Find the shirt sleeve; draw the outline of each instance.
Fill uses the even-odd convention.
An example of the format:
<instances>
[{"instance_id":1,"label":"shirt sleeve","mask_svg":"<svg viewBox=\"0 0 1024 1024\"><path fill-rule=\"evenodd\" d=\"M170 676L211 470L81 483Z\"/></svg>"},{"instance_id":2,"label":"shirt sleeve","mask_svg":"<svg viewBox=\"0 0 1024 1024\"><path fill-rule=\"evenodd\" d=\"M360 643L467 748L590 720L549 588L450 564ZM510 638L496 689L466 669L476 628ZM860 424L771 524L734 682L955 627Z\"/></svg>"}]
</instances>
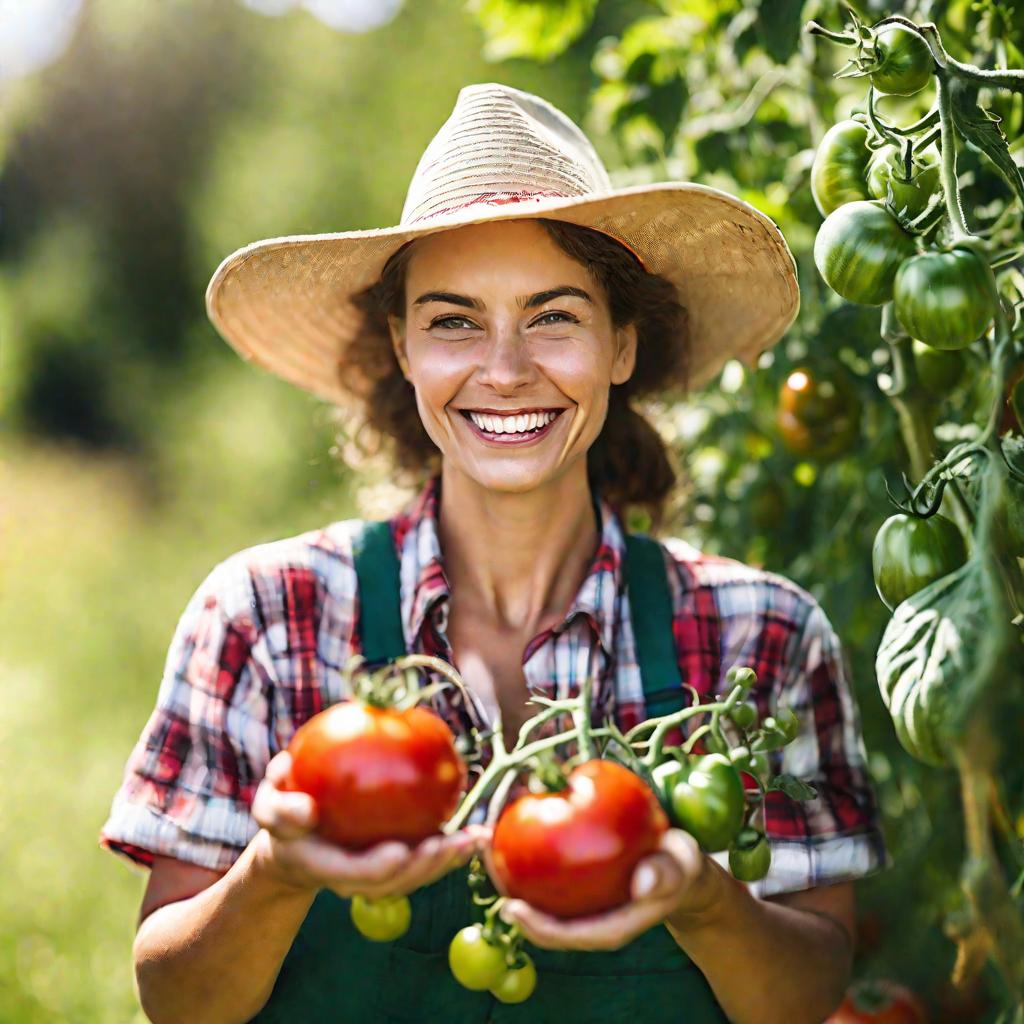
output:
<instances>
[{"instance_id":1,"label":"shirt sleeve","mask_svg":"<svg viewBox=\"0 0 1024 1024\"><path fill-rule=\"evenodd\" d=\"M756 896L768 896L856 879L892 866L882 831L876 798L867 770L858 706L849 681L844 653L834 629L819 604L807 595L812 603L803 628L797 636L791 670L781 673L769 699L770 708L789 706L798 716L801 731L790 745L769 755L773 773L786 772L809 783L816 791L815 798L800 802L776 790L766 795L764 826L772 851L771 869L765 879L749 885Z\"/></svg>"},{"instance_id":2,"label":"shirt sleeve","mask_svg":"<svg viewBox=\"0 0 1024 1024\"><path fill-rule=\"evenodd\" d=\"M137 865L150 868L157 853L216 870L227 870L258 830L249 812L253 797L269 760L268 696L274 684L274 670L262 630L254 621L255 598L253 582L244 559L236 555L217 566L194 593L179 621L169 649L155 707L126 764L123 780L100 836L100 844Z\"/></svg>"}]
</instances>

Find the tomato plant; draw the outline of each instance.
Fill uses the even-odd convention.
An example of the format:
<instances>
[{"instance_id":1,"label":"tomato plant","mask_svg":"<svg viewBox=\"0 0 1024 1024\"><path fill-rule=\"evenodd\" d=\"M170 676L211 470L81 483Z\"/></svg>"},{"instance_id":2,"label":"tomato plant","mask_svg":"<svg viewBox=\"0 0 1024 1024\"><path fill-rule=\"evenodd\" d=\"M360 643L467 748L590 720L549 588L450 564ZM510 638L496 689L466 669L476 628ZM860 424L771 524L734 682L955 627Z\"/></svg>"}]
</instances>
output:
<instances>
[{"instance_id":1,"label":"tomato plant","mask_svg":"<svg viewBox=\"0 0 1024 1024\"><path fill-rule=\"evenodd\" d=\"M871 154L867 146L868 129L862 122L850 119L835 124L826 132L815 153L810 175L812 195L820 213L826 216L845 203L869 198L865 176Z\"/></svg>"},{"instance_id":2,"label":"tomato plant","mask_svg":"<svg viewBox=\"0 0 1024 1024\"><path fill-rule=\"evenodd\" d=\"M679 764L678 771L668 775L664 782L668 802L674 822L695 837L706 852L716 852L726 849L743 824L745 805L744 787L737 768L722 753L710 753L698 759L688 766Z\"/></svg>"},{"instance_id":3,"label":"tomato plant","mask_svg":"<svg viewBox=\"0 0 1024 1024\"><path fill-rule=\"evenodd\" d=\"M890 610L935 580L950 573L965 562L967 554L963 537L958 526L938 512L927 519L900 513L888 518L877 533L872 550L873 575L879 596Z\"/></svg>"},{"instance_id":4,"label":"tomato plant","mask_svg":"<svg viewBox=\"0 0 1024 1024\"><path fill-rule=\"evenodd\" d=\"M928 252L910 258L899 267L894 284L895 313L899 321L912 337L940 349L960 349L974 342L989 327L996 312L995 282L988 264L975 253L967 249L954 249L947 252Z\"/></svg>"},{"instance_id":5,"label":"tomato plant","mask_svg":"<svg viewBox=\"0 0 1024 1024\"><path fill-rule=\"evenodd\" d=\"M494 829L491 854L496 883L510 896L520 898L550 915L566 918L599 913L629 901L632 872L641 859L655 851L669 823L652 791L637 775L613 761L595 759L578 766L568 776L563 791L524 795L506 806Z\"/></svg>"},{"instance_id":6,"label":"tomato plant","mask_svg":"<svg viewBox=\"0 0 1024 1024\"><path fill-rule=\"evenodd\" d=\"M474 924L461 929L450 942L448 953L449 966L455 979L466 988L479 991L491 989L502 981L507 969L503 950L497 945L489 941L482 926Z\"/></svg>"},{"instance_id":7,"label":"tomato plant","mask_svg":"<svg viewBox=\"0 0 1024 1024\"><path fill-rule=\"evenodd\" d=\"M351 916L356 929L369 940L381 942L392 941L402 936L408 929L411 922L411 904L407 897L380 898L372 900L360 895L354 895L351 901Z\"/></svg>"},{"instance_id":8,"label":"tomato plant","mask_svg":"<svg viewBox=\"0 0 1024 1024\"><path fill-rule=\"evenodd\" d=\"M932 79L935 63L928 45L918 32L898 25L889 25L874 35L877 65L870 73L872 85L881 92L908 97L922 90Z\"/></svg>"},{"instance_id":9,"label":"tomato plant","mask_svg":"<svg viewBox=\"0 0 1024 1024\"><path fill-rule=\"evenodd\" d=\"M835 368L828 374L816 371L809 366L801 366L791 372L780 390L776 415L776 425L785 447L795 455L828 462L850 450L859 434L861 403L849 379L843 371Z\"/></svg>"},{"instance_id":10,"label":"tomato plant","mask_svg":"<svg viewBox=\"0 0 1024 1024\"><path fill-rule=\"evenodd\" d=\"M894 216L879 201L858 201L842 205L828 216L819 230L814 243L814 259L819 272L833 290L848 300L866 305L880 305L892 300L894 280L901 264L916 252L913 237L901 227Z\"/></svg>"},{"instance_id":11,"label":"tomato plant","mask_svg":"<svg viewBox=\"0 0 1024 1024\"><path fill-rule=\"evenodd\" d=\"M403 710L376 707L358 700L340 702L313 717L296 731L288 747L293 762L286 788L311 794L318 808L317 833L342 847L359 850L389 839L415 844L435 833L456 808L466 780L466 770L447 725L431 711L416 706Z\"/></svg>"},{"instance_id":12,"label":"tomato plant","mask_svg":"<svg viewBox=\"0 0 1024 1024\"><path fill-rule=\"evenodd\" d=\"M858 983L850 988L840 1006L827 1020L824 1024L928 1024L928 1017L919 999L910 989L891 981L883 980L871 980Z\"/></svg>"}]
</instances>

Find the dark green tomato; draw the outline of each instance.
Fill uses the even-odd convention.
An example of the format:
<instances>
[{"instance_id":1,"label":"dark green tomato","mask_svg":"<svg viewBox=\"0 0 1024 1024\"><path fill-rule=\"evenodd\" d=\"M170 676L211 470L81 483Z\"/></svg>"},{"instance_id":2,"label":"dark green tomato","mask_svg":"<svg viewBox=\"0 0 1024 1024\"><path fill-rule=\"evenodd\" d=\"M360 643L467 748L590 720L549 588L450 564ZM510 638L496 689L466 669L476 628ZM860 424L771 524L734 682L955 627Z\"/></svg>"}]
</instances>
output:
<instances>
[{"instance_id":1,"label":"dark green tomato","mask_svg":"<svg viewBox=\"0 0 1024 1024\"><path fill-rule=\"evenodd\" d=\"M885 145L872 156L867 169L867 189L871 196L879 200L885 200L891 191L893 207L898 211L906 210L907 215L912 218L923 212L934 192L939 188L940 170L936 156L930 153L915 162L910 179L905 177L905 168L899 148Z\"/></svg>"},{"instance_id":2,"label":"dark green tomato","mask_svg":"<svg viewBox=\"0 0 1024 1024\"><path fill-rule=\"evenodd\" d=\"M940 513L924 519L900 513L888 518L876 534L872 551L873 576L879 596L890 610L930 583L952 572L965 562L967 555L964 539L958 527Z\"/></svg>"},{"instance_id":3,"label":"dark green tomato","mask_svg":"<svg viewBox=\"0 0 1024 1024\"><path fill-rule=\"evenodd\" d=\"M843 298L865 305L881 305L893 298L893 284L901 264L915 253L914 238L901 227L893 215L879 201L860 201L845 204L829 215L820 228L815 240L814 257L817 268L828 285Z\"/></svg>"},{"instance_id":4,"label":"dark green tomato","mask_svg":"<svg viewBox=\"0 0 1024 1024\"><path fill-rule=\"evenodd\" d=\"M946 351L934 348L914 338L912 345L914 361L919 381L926 390L937 395L945 395L963 379L967 364L963 352L955 350Z\"/></svg>"},{"instance_id":5,"label":"dark green tomato","mask_svg":"<svg viewBox=\"0 0 1024 1024\"><path fill-rule=\"evenodd\" d=\"M967 249L954 249L947 252L927 252L908 259L899 267L894 286L894 301L897 318L910 335L936 348L947 350L964 348L974 342L986 331L996 311L997 298L992 270L981 257Z\"/></svg>"},{"instance_id":6,"label":"dark green tomato","mask_svg":"<svg viewBox=\"0 0 1024 1024\"><path fill-rule=\"evenodd\" d=\"M500 1002L506 1004L515 1004L522 1003L531 996L536 987L537 981L537 973L535 965L530 957L523 954L525 962L520 966L508 969L496 985L490 989L492 995Z\"/></svg>"},{"instance_id":7,"label":"dark green tomato","mask_svg":"<svg viewBox=\"0 0 1024 1024\"><path fill-rule=\"evenodd\" d=\"M874 36L879 65L870 74L871 82L878 91L888 94L907 96L917 93L927 85L933 76L935 64L930 49L921 35L912 30L895 25L884 28Z\"/></svg>"},{"instance_id":8,"label":"dark green tomato","mask_svg":"<svg viewBox=\"0 0 1024 1024\"><path fill-rule=\"evenodd\" d=\"M752 703L746 702L740 702L733 706L733 708L729 711L728 716L738 727L745 730L750 728L757 722L758 714L756 707Z\"/></svg>"},{"instance_id":9,"label":"dark green tomato","mask_svg":"<svg viewBox=\"0 0 1024 1024\"><path fill-rule=\"evenodd\" d=\"M797 737L800 729L799 719L793 710L787 707L782 707L777 710L775 715L765 719L764 728L773 728L780 732L787 744Z\"/></svg>"},{"instance_id":10,"label":"dark green tomato","mask_svg":"<svg viewBox=\"0 0 1024 1024\"><path fill-rule=\"evenodd\" d=\"M450 943L448 954L450 968L455 979L466 988L481 991L494 988L500 983L507 969L504 953L499 947L488 942L480 925L470 925L458 931Z\"/></svg>"},{"instance_id":11,"label":"dark green tomato","mask_svg":"<svg viewBox=\"0 0 1024 1024\"><path fill-rule=\"evenodd\" d=\"M809 367L803 366L790 373L780 391L776 417L776 424L782 442L792 454L828 462L851 450L859 436L861 404L855 388L846 374L840 371L820 375Z\"/></svg>"},{"instance_id":12,"label":"dark green tomato","mask_svg":"<svg viewBox=\"0 0 1024 1024\"><path fill-rule=\"evenodd\" d=\"M726 849L742 825L745 809L744 787L737 768L723 754L709 754L698 759L688 771L684 770L681 780L676 782L671 791L671 811L676 823L696 838L701 847L707 852L716 852Z\"/></svg>"},{"instance_id":13,"label":"dark green tomato","mask_svg":"<svg viewBox=\"0 0 1024 1024\"><path fill-rule=\"evenodd\" d=\"M845 203L869 198L865 178L870 152L867 146L868 128L856 120L844 120L832 126L821 140L815 154L810 173L811 192L821 216L826 216Z\"/></svg>"},{"instance_id":14,"label":"dark green tomato","mask_svg":"<svg viewBox=\"0 0 1024 1024\"><path fill-rule=\"evenodd\" d=\"M771 851L765 835L752 828L744 827L729 848L729 868L734 877L741 881L748 882L758 881L767 875L771 862Z\"/></svg>"},{"instance_id":15,"label":"dark green tomato","mask_svg":"<svg viewBox=\"0 0 1024 1024\"><path fill-rule=\"evenodd\" d=\"M404 896L371 900L358 894L352 897L350 911L352 920L357 930L368 939L379 942L393 941L407 932L411 921L411 905L409 899Z\"/></svg>"}]
</instances>

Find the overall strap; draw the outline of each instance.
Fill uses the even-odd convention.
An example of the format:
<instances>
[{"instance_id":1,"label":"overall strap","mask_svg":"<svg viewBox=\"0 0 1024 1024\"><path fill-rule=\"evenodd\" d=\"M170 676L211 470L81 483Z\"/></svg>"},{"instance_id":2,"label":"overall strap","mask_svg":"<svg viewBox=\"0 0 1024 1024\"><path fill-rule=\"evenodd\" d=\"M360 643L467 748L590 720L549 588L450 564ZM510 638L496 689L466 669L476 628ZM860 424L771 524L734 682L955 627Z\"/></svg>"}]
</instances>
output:
<instances>
[{"instance_id":1,"label":"overall strap","mask_svg":"<svg viewBox=\"0 0 1024 1024\"><path fill-rule=\"evenodd\" d=\"M353 539L353 553L355 570L357 575L360 612L357 626L360 636L363 655L371 664L381 663L401 657L407 652L400 612L400 580L399 563L388 521L367 521Z\"/></svg>"},{"instance_id":2,"label":"overall strap","mask_svg":"<svg viewBox=\"0 0 1024 1024\"><path fill-rule=\"evenodd\" d=\"M626 547L625 572L628 598L646 707L647 717L657 717L685 707L687 701L678 664L674 638L672 601L666 571L664 551L660 543L646 534L627 534L625 538Z\"/></svg>"}]
</instances>

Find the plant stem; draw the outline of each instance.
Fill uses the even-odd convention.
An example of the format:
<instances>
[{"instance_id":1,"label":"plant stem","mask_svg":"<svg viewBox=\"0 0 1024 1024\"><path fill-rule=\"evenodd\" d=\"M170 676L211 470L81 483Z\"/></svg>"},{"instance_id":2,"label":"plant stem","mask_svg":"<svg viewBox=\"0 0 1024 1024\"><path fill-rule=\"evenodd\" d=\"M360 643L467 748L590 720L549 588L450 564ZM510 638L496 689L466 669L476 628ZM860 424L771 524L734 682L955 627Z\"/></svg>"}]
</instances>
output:
<instances>
[{"instance_id":1,"label":"plant stem","mask_svg":"<svg viewBox=\"0 0 1024 1024\"><path fill-rule=\"evenodd\" d=\"M839 33L829 30L812 20L807 22L804 27L804 31L812 35L822 36L839 45L848 46L856 45L857 39L849 34L845 33Z\"/></svg>"},{"instance_id":2,"label":"plant stem","mask_svg":"<svg viewBox=\"0 0 1024 1024\"><path fill-rule=\"evenodd\" d=\"M971 238L971 233L967 226L960 197L956 168L956 129L949 94L948 78L945 72L939 69L936 73L936 84L940 118L941 142L941 162L940 171L945 201L951 228L953 243Z\"/></svg>"}]
</instances>

